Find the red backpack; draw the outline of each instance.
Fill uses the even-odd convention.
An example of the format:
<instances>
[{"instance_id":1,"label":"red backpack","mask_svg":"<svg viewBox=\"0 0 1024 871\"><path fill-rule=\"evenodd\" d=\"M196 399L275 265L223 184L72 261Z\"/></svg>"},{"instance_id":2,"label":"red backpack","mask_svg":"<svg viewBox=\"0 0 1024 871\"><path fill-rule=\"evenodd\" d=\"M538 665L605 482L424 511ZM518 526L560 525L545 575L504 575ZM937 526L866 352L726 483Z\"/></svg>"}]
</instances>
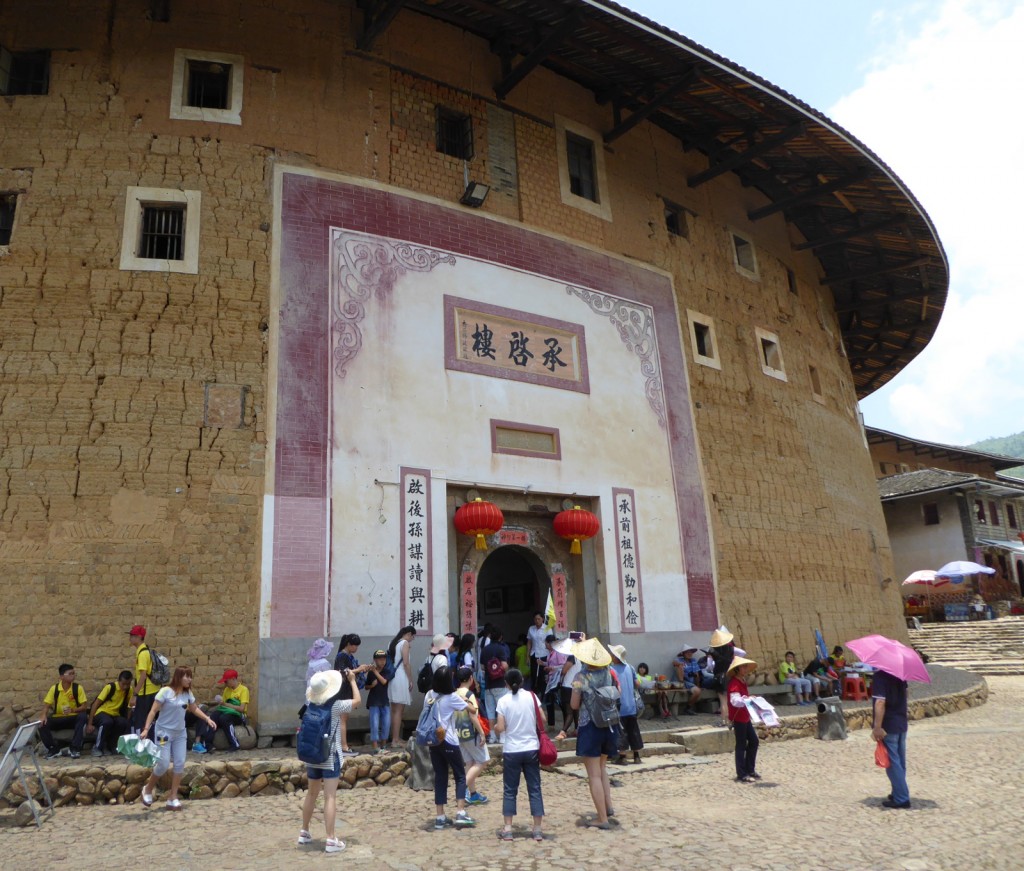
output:
<instances>
[{"instance_id":1,"label":"red backpack","mask_svg":"<svg viewBox=\"0 0 1024 871\"><path fill-rule=\"evenodd\" d=\"M488 661L486 666L487 678L490 680L503 680L506 673L506 668L502 660L498 657L494 657Z\"/></svg>"}]
</instances>

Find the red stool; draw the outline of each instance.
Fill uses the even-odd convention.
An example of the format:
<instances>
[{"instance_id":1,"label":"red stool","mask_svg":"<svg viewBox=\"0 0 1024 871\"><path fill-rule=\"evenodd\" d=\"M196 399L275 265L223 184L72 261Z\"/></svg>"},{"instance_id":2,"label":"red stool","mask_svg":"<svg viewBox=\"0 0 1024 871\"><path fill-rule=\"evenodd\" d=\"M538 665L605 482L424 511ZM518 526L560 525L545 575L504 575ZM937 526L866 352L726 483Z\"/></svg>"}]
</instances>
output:
<instances>
[{"instance_id":1,"label":"red stool","mask_svg":"<svg viewBox=\"0 0 1024 871\"><path fill-rule=\"evenodd\" d=\"M868 695L866 686L862 677L858 675L847 675L843 677L842 694L843 700L868 700Z\"/></svg>"}]
</instances>

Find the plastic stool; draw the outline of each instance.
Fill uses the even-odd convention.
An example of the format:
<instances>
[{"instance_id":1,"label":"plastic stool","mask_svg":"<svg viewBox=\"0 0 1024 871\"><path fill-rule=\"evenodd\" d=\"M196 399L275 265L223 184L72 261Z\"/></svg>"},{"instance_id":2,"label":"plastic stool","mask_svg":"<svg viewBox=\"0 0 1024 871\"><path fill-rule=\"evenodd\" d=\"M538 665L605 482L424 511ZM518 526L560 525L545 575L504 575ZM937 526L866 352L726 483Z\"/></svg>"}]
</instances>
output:
<instances>
[{"instance_id":1,"label":"plastic stool","mask_svg":"<svg viewBox=\"0 0 1024 871\"><path fill-rule=\"evenodd\" d=\"M843 679L842 698L845 700L855 700L853 701L868 700L868 695L866 685L862 677L858 675L846 675Z\"/></svg>"}]
</instances>

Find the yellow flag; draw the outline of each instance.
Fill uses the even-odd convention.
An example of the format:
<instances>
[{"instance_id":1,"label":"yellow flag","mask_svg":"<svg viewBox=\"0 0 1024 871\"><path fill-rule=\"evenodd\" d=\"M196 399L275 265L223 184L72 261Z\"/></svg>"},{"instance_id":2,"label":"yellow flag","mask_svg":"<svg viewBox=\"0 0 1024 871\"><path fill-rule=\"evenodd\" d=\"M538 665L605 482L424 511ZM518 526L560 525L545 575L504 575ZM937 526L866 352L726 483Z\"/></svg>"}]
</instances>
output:
<instances>
[{"instance_id":1,"label":"yellow flag","mask_svg":"<svg viewBox=\"0 0 1024 871\"><path fill-rule=\"evenodd\" d=\"M551 590L549 588L545 612L545 622L549 632L554 632L557 622L557 618Z\"/></svg>"}]
</instances>

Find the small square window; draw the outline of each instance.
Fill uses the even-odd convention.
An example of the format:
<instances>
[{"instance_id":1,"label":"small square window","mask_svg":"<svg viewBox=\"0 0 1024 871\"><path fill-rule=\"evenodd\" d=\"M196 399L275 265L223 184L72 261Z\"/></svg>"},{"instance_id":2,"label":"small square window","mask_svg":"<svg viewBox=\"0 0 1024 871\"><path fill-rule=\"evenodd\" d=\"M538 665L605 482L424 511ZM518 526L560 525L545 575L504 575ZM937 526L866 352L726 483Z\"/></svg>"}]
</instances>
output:
<instances>
[{"instance_id":1,"label":"small square window","mask_svg":"<svg viewBox=\"0 0 1024 871\"><path fill-rule=\"evenodd\" d=\"M170 117L177 120L195 120L240 125L242 104L244 60L243 56L179 49L175 53L172 75L172 87Z\"/></svg>"},{"instance_id":2,"label":"small square window","mask_svg":"<svg viewBox=\"0 0 1024 871\"><path fill-rule=\"evenodd\" d=\"M593 141L571 133L566 133L566 151L571 192L575 195L594 202L599 202L598 192L595 169L594 146Z\"/></svg>"},{"instance_id":3,"label":"small square window","mask_svg":"<svg viewBox=\"0 0 1024 871\"><path fill-rule=\"evenodd\" d=\"M472 160L474 152L472 120L470 116L462 114L437 106L436 111L436 150L444 154L465 160Z\"/></svg>"},{"instance_id":4,"label":"small square window","mask_svg":"<svg viewBox=\"0 0 1024 871\"><path fill-rule=\"evenodd\" d=\"M989 519L990 524L994 526L1000 525L1000 517L997 504L993 501L989 501L988 505Z\"/></svg>"},{"instance_id":5,"label":"small square window","mask_svg":"<svg viewBox=\"0 0 1024 871\"><path fill-rule=\"evenodd\" d=\"M17 201L17 194L8 192L9 193L0 193L0 246L5 246L9 245L12 237Z\"/></svg>"},{"instance_id":6,"label":"small square window","mask_svg":"<svg viewBox=\"0 0 1024 871\"><path fill-rule=\"evenodd\" d=\"M44 95L48 93L50 62L50 53L46 51L20 52L10 52L0 46L0 95L6 96L29 95Z\"/></svg>"},{"instance_id":7,"label":"small square window","mask_svg":"<svg viewBox=\"0 0 1024 871\"><path fill-rule=\"evenodd\" d=\"M777 335L756 326L755 331L760 363L762 370L765 374L783 381L787 381L779 339Z\"/></svg>"},{"instance_id":8,"label":"small square window","mask_svg":"<svg viewBox=\"0 0 1024 871\"><path fill-rule=\"evenodd\" d=\"M758 278L758 269L755 248L752 242L745 236L735 231L730 231L735 267L740 273L752 278Z\"/></svg>"},{"instance_id":9,"label":"small square window","mask_svg":"<svg viewBox=\"0 0 1024 871\"><path fill-rule=\"evenodd\" d=\"M924 525L938 525L940 522L938 503L924 503L922 506Z\"/></svg>"},{"instance_id":10,"label":"small square window","mask_svg":"<svg viewBox=\"0 0 1024 871\"><path fill-rule=\"evenodd\" d=\"M814 366L810 364L808 368L811 386L811 390L813 398L820 402L824 401L819 370Z\"/></svg>"},{"instance_id":11,"label":"small square window","mask_svg":"<svg viewBox=\"0 0 1024 871\"><path fill-rule=\"evenodd\" d=\"M676 236L684 238L688 238L688 227L686 210L682 207L675 204L665 199L664 204L664 216L665 226L670 235Z\"/></svg>"},{"instance_id":12,"label":"small square window","mask_svg":"<svg viewBox=\"0 0 1024 871\"><path fill-rule=\"evenodd\" d=\"M721 364L718 353L718 348L713 319L696 311L687 310L687 318L690 327L691 349L697 363L721 370Z\"/></svg>"},{"instance_id":13,"label":"small square window","mask_svg":"<svg viewBox=\"0 0 1024 871\"><path fill-rule=\"evenodd\" d=\"M1007 522L1010 529L1018 529L1018 525L1015 508L1012 504L1006 504Z\"/></svg>"},{"instance_id":14,"label":"small square window","mask_svg":"<svg viewBox=\"0 0 1024 871\"><path fill-rule=\"evenodd\" d=\"M124 270L147 271L162 271L193 274L198 272L199 225L201 196L198 191L129 187L126 199L120 268Z\"/></svg>"}]
</instances>

